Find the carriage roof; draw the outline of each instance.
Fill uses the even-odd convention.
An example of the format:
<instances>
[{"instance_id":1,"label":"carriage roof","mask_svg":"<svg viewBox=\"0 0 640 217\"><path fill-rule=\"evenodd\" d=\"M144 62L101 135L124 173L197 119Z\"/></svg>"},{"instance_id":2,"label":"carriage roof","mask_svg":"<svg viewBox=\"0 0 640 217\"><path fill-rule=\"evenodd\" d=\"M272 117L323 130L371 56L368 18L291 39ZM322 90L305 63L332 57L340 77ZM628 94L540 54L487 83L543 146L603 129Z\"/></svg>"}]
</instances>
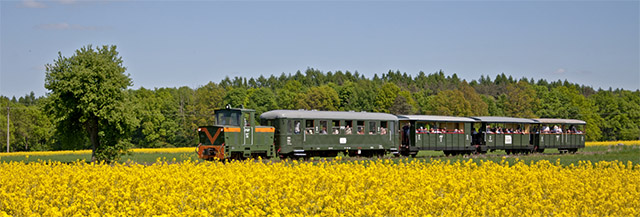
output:
<instances>
[{"instance_id":1,"label":"carriage roof","mask_svg":"<svg viewBox=\"0 0 640 217\"><path fill-rule=\"evenodd\" d=\"M326 111L304 110L273 110L261 114L260 117L262 119L324 119L347 120L381 120L396 121L399 119L395 116L390 114L382 113L359 112L349 111Z\"/></svg>"}]
</instances>

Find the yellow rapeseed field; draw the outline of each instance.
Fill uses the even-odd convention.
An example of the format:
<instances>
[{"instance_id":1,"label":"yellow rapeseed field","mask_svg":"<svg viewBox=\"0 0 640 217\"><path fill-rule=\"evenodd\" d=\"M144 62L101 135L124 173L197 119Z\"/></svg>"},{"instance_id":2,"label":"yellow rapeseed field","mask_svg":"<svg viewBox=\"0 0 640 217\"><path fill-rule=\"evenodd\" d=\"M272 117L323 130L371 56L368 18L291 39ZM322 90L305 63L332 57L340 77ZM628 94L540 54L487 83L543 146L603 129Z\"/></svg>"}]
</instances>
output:
<instances>
[{"instance_id":1,"label":"yellow rapeseed field","mask_svg":"<svg viewBox=\"0 0 640 217\"><path fill-rule=\"evenodd\" d=\"M592 142L587 142L586 141L585 146L606 146L622 144L627 145L640 145L640 140L633 140L631 141L610 141Z\"/></svg>"},{"instance_id":2,"label":"yellow rapeseed field","mask_svg":"<svg viewBox=\"0 0 640 217\"><path fill-rule=\"evenodd\" d=\"M174 162L159 161L153 165L127 164L97 164L81 162L70 163L46 162L28 163L18 162L0 163L0 215L29 216L148 216L157 215L180 216L430 216L640 216L640 165L620 162L582 162L578 165L562 166L557 162L540 161L531 165L518 162L512 165L504 161L499 163L466 161L453 163L438 161L428 163L418 160L394 162L390 160L342 161L339 157L330 161L301 162L295 161L269 162L256 161L199 163L194 161Z\"/></svg>"}]
</instances>

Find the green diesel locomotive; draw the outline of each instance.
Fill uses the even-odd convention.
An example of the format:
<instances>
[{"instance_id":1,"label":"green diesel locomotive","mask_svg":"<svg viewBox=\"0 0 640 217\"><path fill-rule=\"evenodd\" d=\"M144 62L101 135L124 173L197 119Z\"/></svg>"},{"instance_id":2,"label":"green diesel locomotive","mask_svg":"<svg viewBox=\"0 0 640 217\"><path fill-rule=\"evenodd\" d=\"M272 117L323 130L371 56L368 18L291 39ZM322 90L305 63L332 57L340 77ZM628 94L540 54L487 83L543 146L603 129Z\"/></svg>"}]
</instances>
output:
<instances>
[{"instance_id":1,"label":"green diesel locomotive","mask_svg":"<svg viewBox=\"0 0 640 217\"><path fill-rule=\"evenodd\" d=\"M210 126L202 126L198 128L198 134L200 143L198 144L197 151L199 158L208 160L219 159L242 159L252 157L258 157L269 158L275 156L274 142L274 136L275 128L268 126L256 126L254 118L255 110L247 109L236 109L228 107L224 109L215 110L215 119L216 125Z\"/></svg>"}]
</instances>

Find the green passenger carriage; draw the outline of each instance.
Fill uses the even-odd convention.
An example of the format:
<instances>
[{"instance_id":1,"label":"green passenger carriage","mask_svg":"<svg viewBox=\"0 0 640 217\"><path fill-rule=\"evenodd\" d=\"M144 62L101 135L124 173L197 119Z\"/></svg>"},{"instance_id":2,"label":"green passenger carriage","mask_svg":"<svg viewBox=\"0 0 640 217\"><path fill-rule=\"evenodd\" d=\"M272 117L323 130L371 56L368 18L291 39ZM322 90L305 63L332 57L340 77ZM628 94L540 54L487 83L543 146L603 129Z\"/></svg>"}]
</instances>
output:
<instances>
[{"instance_id":1,"label":"green passenger carriage","mask_svg":"<svg viewBox=\"0 0 640 217\"><path fill-rule=\"evenodd\" d=\"M535 128L533 142L535 151L542 152L547 148L552 148L557 149L562 152L571 152L575 153L577 149L585 147L585 139L584 130L586 125L586 121L571 119L558 119L542 118L540 119L532 119L539 123Z\"/></svg>"},{"instance_id":2,"label":"green passenger carriage","mask_svg":"<svg viewBox=\"0 0 640 217\"><path fill-rule=\"evenodd\" d=\"M199 142L197 150L199 158L208 160L217 159L240 159L261 156L259 157L269 158L274 156L275 152L273 140L275 129L272 127L255 125L255 111L250 109L237 109L228 107L224 109L215 110L215 121L216 125L210 126L200 126L198 129Z\"/></svg>"},{"instance_id":3,"label":"green passenger carriage","mask_svg":"<svg viewBox=\"0 0 640 217\"><path fill-rule=\"evenodd\" d=\"M397 154L406 156L409 155L415 156L419 150L430 150L443 151L446 155L468 153L476 151L477 147L472 144L472 124L478 121L473 119L464 117L438 116L428 115L398 115L401 131L400 148Z\"/></svg>"},{"instance_id":4,"label":"green passenger carriage","mask_svg":"<svg viewBox=\"0 0 640 217\"><path fill-rule=\"evenodd\" d=\"M263 113L260 117L262 125L275 126L275 146L280 157L294 157L292 158L319 156L333 157L341 152L353 156L382 156L388 151L397 151L397 134L398 118L392 114L360 112L291 110L275 110Z\"/></svg>"},{"instance_id":5,"label":"green passenger carriage","mask_svg":"<svg viewBox=\"0 0 640 217\"><path fill-rule=\"evenodd\" d=\"M478 141L479 146L482 152L489 150L505 150L508 154L515 153L522 153L531 152L534 148L533 140L532 127L536 126L538 122L531 119L504 117L485 116L481 117L470 117L480 122L479 126L475 127L474 131L480 132L475 136L474 141Z\"/></svg>"}]
</instances>

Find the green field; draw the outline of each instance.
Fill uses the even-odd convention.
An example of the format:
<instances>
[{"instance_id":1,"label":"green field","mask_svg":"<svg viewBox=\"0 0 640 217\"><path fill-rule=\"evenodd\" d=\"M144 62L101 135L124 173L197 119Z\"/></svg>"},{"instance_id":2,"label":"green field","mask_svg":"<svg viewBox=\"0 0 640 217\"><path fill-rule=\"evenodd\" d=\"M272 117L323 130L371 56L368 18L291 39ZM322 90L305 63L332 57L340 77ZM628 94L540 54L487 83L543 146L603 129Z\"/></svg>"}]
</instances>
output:
<instances>
[{"instance_id":1,"label":"green field","mask_svg":"<svg viewBox=\"0 0 640 217\"><path fill-rule=\"evenodd\" d=\"M576 164L580 161L591 161L592 163L600 161L612 161L616 160L624 162L630 161L636 164L640 164L640 145L628 145L620 146L614 145L612 146L589 146L580 150L574 154L561 154L556 150L547 150L543 153L530 154L526 155L508 155L503 151L490 152L482 155L452 156L448 157L439 151L420 151L416 158L428 161L438 160L455 162L459 160L466 160L473 158L476 163L482 160L499 162L503 160L513 163L518 160L528 163L544 160L555 162L559 159L561 164L565 165ZM135 153L123 156L118 162L122 163L129 162L134 162L142 164L152 164L160 160L171 162L175 161L178 162L190 159L201 161L194 152L188 152L184 153ZM64 154L62 155L36 156L0 156L0 162L16 161L21 162L54 161L66 162L81 161L90 161L91 154ZM347 157L343 157L344 160L362 160L368 158ZM404 161L405 157L394 158L391 154L384 157ZM314 162L323 158L313 158ZM280 159L274 159L275 162Z\"/></svg>"}]
</instances>

